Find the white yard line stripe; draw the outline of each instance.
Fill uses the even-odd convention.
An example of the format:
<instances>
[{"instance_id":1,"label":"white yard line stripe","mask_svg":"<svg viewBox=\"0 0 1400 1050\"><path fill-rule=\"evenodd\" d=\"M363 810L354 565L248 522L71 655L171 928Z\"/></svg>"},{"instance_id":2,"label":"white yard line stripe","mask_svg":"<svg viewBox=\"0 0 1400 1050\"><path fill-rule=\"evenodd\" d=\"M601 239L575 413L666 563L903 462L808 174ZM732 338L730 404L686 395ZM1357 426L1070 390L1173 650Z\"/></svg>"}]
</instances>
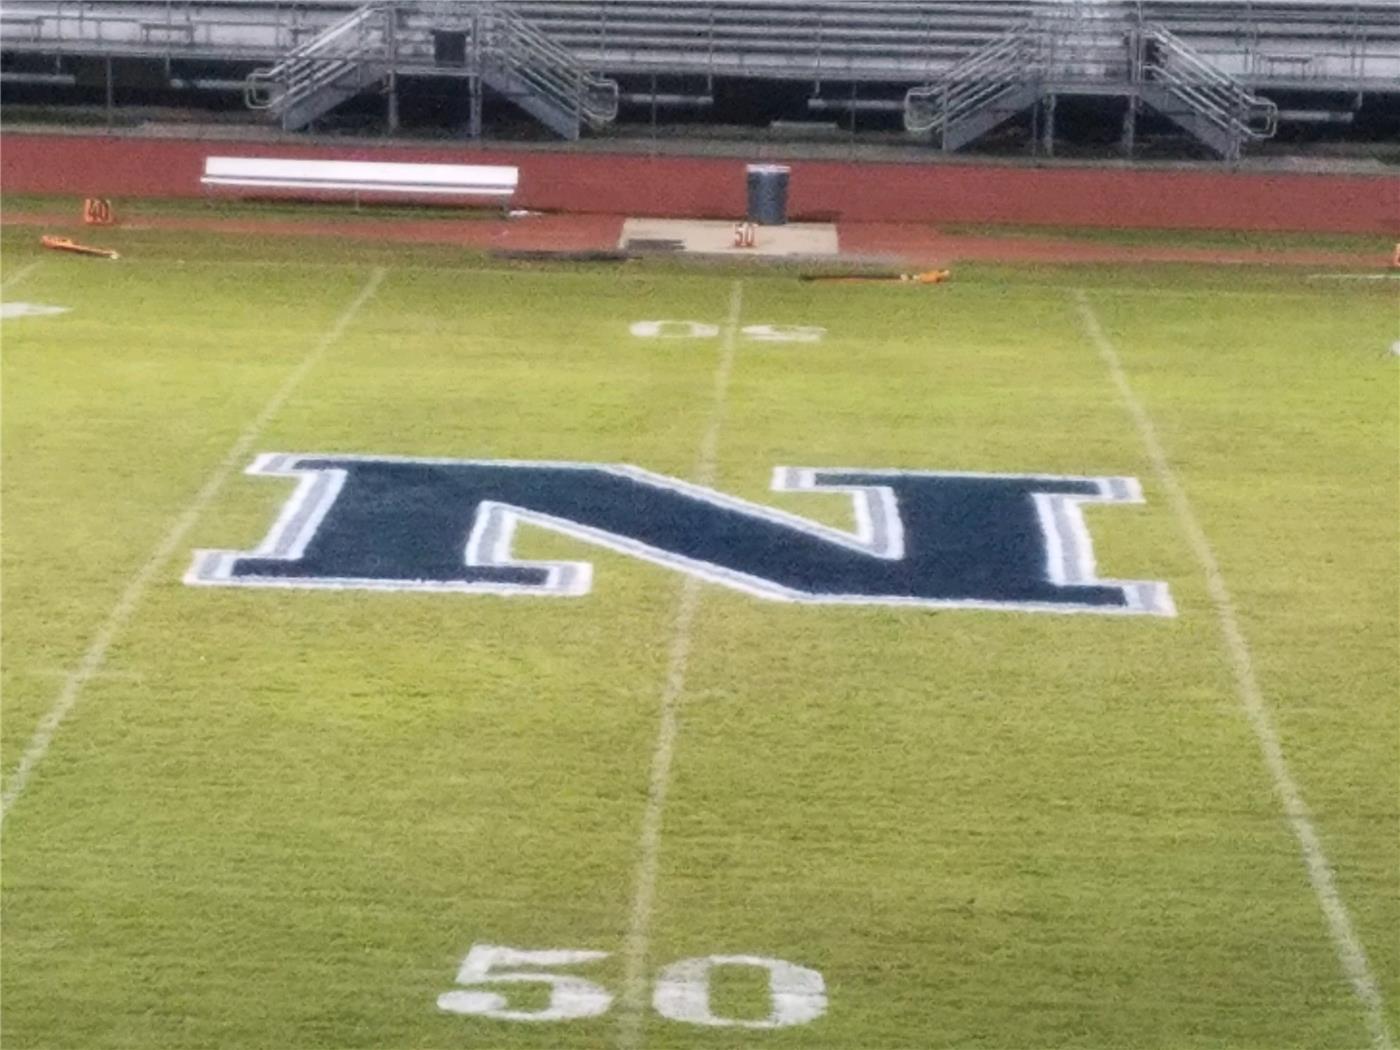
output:
<instances>
[{"instance_id":1,"label":"white yard line stripe","mask_svg":"<svg viewBox=\"0 0 1400 1050\"><path fill-rule=\"evenodd\" d=\"M1331 866L1298 785L1290 772L1270 707L1258 683L1250 652L1218 561L1181 484L1173 470L1148 413L1131 388L1117 352L1083 290L1077 290L1074 295L1084 325L1135 424L1161 486L1167 494L1181 528L1202 570L1232 667L1239 699L1258 743L1276 793L1299 845L1309 881L1325 916L1339 962L1363 1010L1372 1045L1375 1050L1393 1050L1394 1043L1386 1021L1382 997L1365 952L1338 889Z\"/></svg>"},{"instance_id":2,"label":"white yard line stripe","mask_svg":"<svg viewBox=\"0 0 1400 1050\"><path fill-rule=\"evenodd\" d=\"M617 1045L622 1050L635 1050L640 1045L641 1023L646 1008L647 968L651 919L654 906L664 812L668 794L691 644L692 627L702 592L698 577L684 576L669 648L667 674L661 698L658 730L651 764L647 802L642 819L638 860L624 952L625 969ZM715 480L719 439L724 419L742 303L743 281L733 282L719 359L714 376L711 416L698 450L695 483L709 487Z\"/></svg>"},{"instance_id":3,"label":"white yard line stripe","mask_svg":"<svg viewBox=\"0 0 1400 1050\"><path fill-rule=\"evenodd\" d=\"M695 473L695 484L708 487L714 484L717 467L718 443L726 412L728 391L733 369L740 314L742 309L743 281L735 280L732 285L728 312L722 331L721 353L714 378L711 420L701 441Z\"/></svg>"},{"instance_id":4,"label":"white yard line stripe","mask_svg":"<svg viewBox=\"0 0 1400 1050\"><path fill-rule=\"evenodd\" d=\"M6 779L0 799L0 825L23 793L34 771L46 756L54 736L79 699L86 684L101 672L109 649L138 606L149 585L171 557L231 474L242 465L261 433L310 371L316 366L382 284L388 270L377 266L361 289L328 330L277 389L262 410L236 440L222 461L126 586L77 666L68 674L51 707L31 737L15 770Z\"/></svg>"},{"instance_id":5,"label":"white yard line stripe","mask_svg":"<svg viewBox=\"0 0 1400 1050\"><path fill-rule=\"evenodd\" d=\"M1307 275L1305 279L1309 281L1320 280L1352 280L1375 281L1400 280L1400 273L1383 274L1369 273L1360 274L1352 273L1316 273Z\"/></svg>"},{"instance_id":6,"label":"white yard line stripe","mask_svg":"<svg viewBox=\"0 0 1400 1050\"><path fill-rule=\"evenodd\" d=\"M0 291L8 291L31 275L41 264L43 260L33 260L7 277L0 286Z\"/></svg>"}]
</instances>

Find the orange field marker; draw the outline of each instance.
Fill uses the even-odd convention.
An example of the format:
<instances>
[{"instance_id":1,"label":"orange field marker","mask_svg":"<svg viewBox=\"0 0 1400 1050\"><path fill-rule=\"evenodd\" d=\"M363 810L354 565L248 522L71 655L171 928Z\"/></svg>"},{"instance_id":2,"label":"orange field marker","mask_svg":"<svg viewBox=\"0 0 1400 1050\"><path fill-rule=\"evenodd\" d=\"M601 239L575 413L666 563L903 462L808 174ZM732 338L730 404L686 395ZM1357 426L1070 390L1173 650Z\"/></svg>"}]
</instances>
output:
<instances>
[{"instance_id":1,"label":"orange field marker","mask_svg":"<svg viewBox=\"0 0 1400 1050\"><path fill-rule=\"evenodd\" d=\"M901 280L922 284L934 284L946 282L952 274L949 270L934 270L924 272L899 275Z\"/></svg>"},{"instance_id":2,"label":"orange field marker","mask_svg":"<svg viewBox=\"0 0 1400 1050\"><path fill-rule=\"evenodd\" d=\"M830 283L894 283L937 284L947 282L951 276L951 270L934 270L925 272L890 274L802 274L800 280Z\"/></svg>"},{"instance_id":3,"label":"orange field marker","mask_svg":"<svg viewBox=\"0 0 1400 1050\"><path fill-rule=\"evenodd\" d=\"M1397 243L1394 248L1394 253L1392 259L1392 267L1395 268L1400 269L1400 243Z\"/></svg>"},{"instance_id":4,"label":"orange field marker","mask_svg":"<svg viewBox=\"0 0 1400 1050\"><path fill-rule=\"evenodd\" d=\"M49 235L41 236L41 246L51 249L115 259L120 257L118 252L114 250L78 244L68 238Z\"/></svg>"},{"instance_id":5,"label":"orange field marker","mask_svg":"<svg viewBox=\"0 0 1400 1050\"><path fill-rule=\"evenodd\" d=\"M109 200L101 198L85 198L82 213L84 223L90 225L109 226L115 223L115 215Z\"/></svg>"}]
</instances>

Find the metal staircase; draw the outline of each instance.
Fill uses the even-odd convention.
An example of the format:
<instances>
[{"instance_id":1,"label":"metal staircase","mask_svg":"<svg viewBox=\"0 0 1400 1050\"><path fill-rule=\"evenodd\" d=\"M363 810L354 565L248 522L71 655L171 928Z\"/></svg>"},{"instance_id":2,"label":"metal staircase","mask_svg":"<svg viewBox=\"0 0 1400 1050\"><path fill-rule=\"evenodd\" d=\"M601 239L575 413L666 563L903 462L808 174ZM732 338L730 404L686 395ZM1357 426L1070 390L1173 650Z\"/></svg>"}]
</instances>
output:
<instances>
[{"instance_id":1,"label":"metal staircase","mask_svg":"<svg viewBox=\"0 0 1400 1050\"><path fill-rule=\"evenodd\" d=\"M1137 106L1144 103L1229 161L1237 160L1245 143L1270 138L1277 130L1278 110L1274 103L1258 96L1158 23L1140 21L1105 3L1056 3L967 55L932 82L907 90L904 102L904 126L910 133L934 136L945 152L960 149L1013 117L1037 105L1048 105L1052 131L1054 99L1061 95L1121 96L1129 99L1129 121L1135 121Z\"/></svg>"},{"instance_id":2,"label":"metal staircase","mask_svg":"<svg viewBox=\"0 0 1400 1050\"><path fill-rule=\"evenodd\" d=\"M583 125L597 129L617 119L620 95L616 81L592 75L575 57L529 21L498 4L479 5L473 14L468 45L479 53L479 75L487 86L503 95L565 139L578 139Z\"/></svg>"},{"instance_id":3,"label":"metal staircase","mask_svg":"<svg viewBox=\"0 0 1400 1050\"><path fill-rule=\"evenodd\" d=\"M1252 94L1242 83L1219 70L1199 53L1162 26L1149 23L1142 28L1137 66L1139 96L1145 103L1214 149L1227 160L1238 160L1244 143L1271 138L1277 130L1278 108L1274 102Z\"/></svg>"},{"instance_id":4,"label":"metal staircase","mask_svg":"<svg viewBox=\"0 0 1400 1050\"><path fill-rule=\"evenodd\" d=\"M252 72L245 81L244 96L248 108L269 111L288 131L303 128L320 116L364 91L382 84L389 71L388 31L390 12L376 4L367 4L336 22L305 43L293 48L273 67Z\"/></svg>"},{"instance_id":5,"label":"metal staircase","mask_svg":"<svg viewBox=\"0 0 1400 1050\"><path fill-rule=\"evenodd\" d=\"M437 35L456 34L461 48L461 62L453 62L452 75L465 81L473 103L473 132L478 133L482 87L504 96L560 136L576 140L585 126L597 129L617 118L619 93L616 81L593 74L570 52L507 4L492 0L467 0L453 4L369 2L287 53L275 66L253 72L245 83L245 101L250 108L267 111L287 129L300 129L355 95L383 86L397 74L442 74L442 64L435 61Z\"/></svg>"},{"instance_id":6,"label":"metal staircase","mask_svg":"<svg viewBox=\"0 0 1400 1050\"><path fill-rule=\"evenodd\" d=\"M958 150L1036 103L1041 96L1040 39L1031 22L1020 24L952 66L937 82L909 89L905 96L904 125L907 131L917 134L937 133L940 148L946 151Z\"/></svg>"}]
</instances>

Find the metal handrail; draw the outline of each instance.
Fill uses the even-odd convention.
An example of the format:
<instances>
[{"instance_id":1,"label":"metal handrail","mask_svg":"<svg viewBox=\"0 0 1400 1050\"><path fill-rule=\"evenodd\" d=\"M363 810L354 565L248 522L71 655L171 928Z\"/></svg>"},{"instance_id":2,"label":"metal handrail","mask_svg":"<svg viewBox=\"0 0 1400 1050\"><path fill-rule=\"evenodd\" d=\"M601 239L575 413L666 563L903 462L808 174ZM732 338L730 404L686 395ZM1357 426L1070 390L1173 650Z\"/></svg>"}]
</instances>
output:
<instances>
[{"instance_id":1,"label":"metal handrail","mask_svg":"<svg viewBox=\"0 0 1400 1050\"><path fill-rule=\"evenodd\" d=\"M512 75L562 109L573 112L596 129L617 117L620 94L616 81L594 75L570 52L508 6L497 3L483 6L480 10L485 54L503 63Z\"/></svg>"},{"instance_id":2,"label":"metal handrail","mask_svg":"<svg viewBox=\"0 0 1400 1050\"><path fill-rule=\"evenodd\" d=\"M1252 94L1245 85L1216 66L1161 25L1130 19L1080 19L1056 14L1023 23L955 63L939 80L907 90L904 102L904 127L915 134L938 130L946 149L954 133L1031 84L1049 85L1074 80L1115 80L1126 75L1145 92L1150 83L1167 93L1197 119L1217 129L1225 136L1227 155L1236 155L1241 141L1269 139L1277 130L1278 108L1272 101Z\"/></svg>"},{"instance_id":3,"label":"metal handrail","mask_svg":"<svg viewBox=\"0 0 1400 1050\"><path fill-rule=\"evenodd\" d=\"M255 110L283 108L361 67L368 60L388 58L383 52L382 22L387 12L379 3L369 3L355 10L306 42L294 48L272 67L254 71L245 79L244 104ZM372 24L380 21L378 41L373 39ZM330 54L333 48L341 49Z\"/></svg>"},{"instance_id":4,"label":"metal handrail","mask_svg":"<svg viewBox=\"0 0 1400 1050\"><path fill-rule=\"evenodd\" d=\"M1257 141L1272 137L1277 131L1278 107L1274 102L1253 94L1239 81L1225 73L1164 27L1150 23L1143 26L1143 38L1156 43L1161 51L1156 61L1143 63L1143 78L1166 86L1169 91L1200 115L1229 133Z\"/></svg>"},{"instance_id":5,"label":"metal handrail","mask_svg":"<svg viewBox=\"0 0 1400 1050\"><path fill-rule=\"evenodd\" d=\"M474 45L470 49L477 76L486 64L502 72L524 91L596 128L617 117L620 95L616 81L594 75L573 54L507 5L493 0L459 5L449 12L451 24L471 34ZM255 71L245 80L245 101L250 108L283 112L328 86L353 85L357 75L362 87L382 77L384 69L394 62L386 20L419 9L412 3L377 2L364 4L289 52L272 67ZM427 41L429 34L420 28L417 34ZM442 8L425 8L439 16Z\"/></svg>"},{"instance_id":6,"label":"metal handrail","mask_svg":"<svg viewBox=\"0 0 1400 1050\"><path fill-rule=\"evenodd\" d=\"M1026 83L1037 74L1039 63L1038 49L1032 22L1023 22L955 64L938 81L908 89L905 96L904 125L907 131L921 134L940 128L945 133L954 121L966 118L1009 90Z\"/></svg>"}]
</instances>

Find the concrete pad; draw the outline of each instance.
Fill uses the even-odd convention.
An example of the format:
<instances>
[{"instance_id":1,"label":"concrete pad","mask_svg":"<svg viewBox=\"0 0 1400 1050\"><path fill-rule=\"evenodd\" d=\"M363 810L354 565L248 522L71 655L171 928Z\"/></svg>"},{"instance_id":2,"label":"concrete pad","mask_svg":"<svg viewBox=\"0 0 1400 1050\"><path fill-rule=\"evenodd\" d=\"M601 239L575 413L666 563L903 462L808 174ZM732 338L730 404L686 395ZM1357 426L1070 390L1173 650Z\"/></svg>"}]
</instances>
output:
<instances>
[{"instance_id":1,"label":"concrete pad","mask_svg":"<svg viewBox=\"0 0 1400 1050\"><path fill-rule=\"evenodd\" d=\"M669 251L740 256L835 256L838 251L838 237L835 225L823 223L797 223L780 226L757 226L754 247L740 248L734 246L734 222L721 220L697 220L629 218L624 223L618 246L625 250Z\"/></svg>"}]
</instances>

